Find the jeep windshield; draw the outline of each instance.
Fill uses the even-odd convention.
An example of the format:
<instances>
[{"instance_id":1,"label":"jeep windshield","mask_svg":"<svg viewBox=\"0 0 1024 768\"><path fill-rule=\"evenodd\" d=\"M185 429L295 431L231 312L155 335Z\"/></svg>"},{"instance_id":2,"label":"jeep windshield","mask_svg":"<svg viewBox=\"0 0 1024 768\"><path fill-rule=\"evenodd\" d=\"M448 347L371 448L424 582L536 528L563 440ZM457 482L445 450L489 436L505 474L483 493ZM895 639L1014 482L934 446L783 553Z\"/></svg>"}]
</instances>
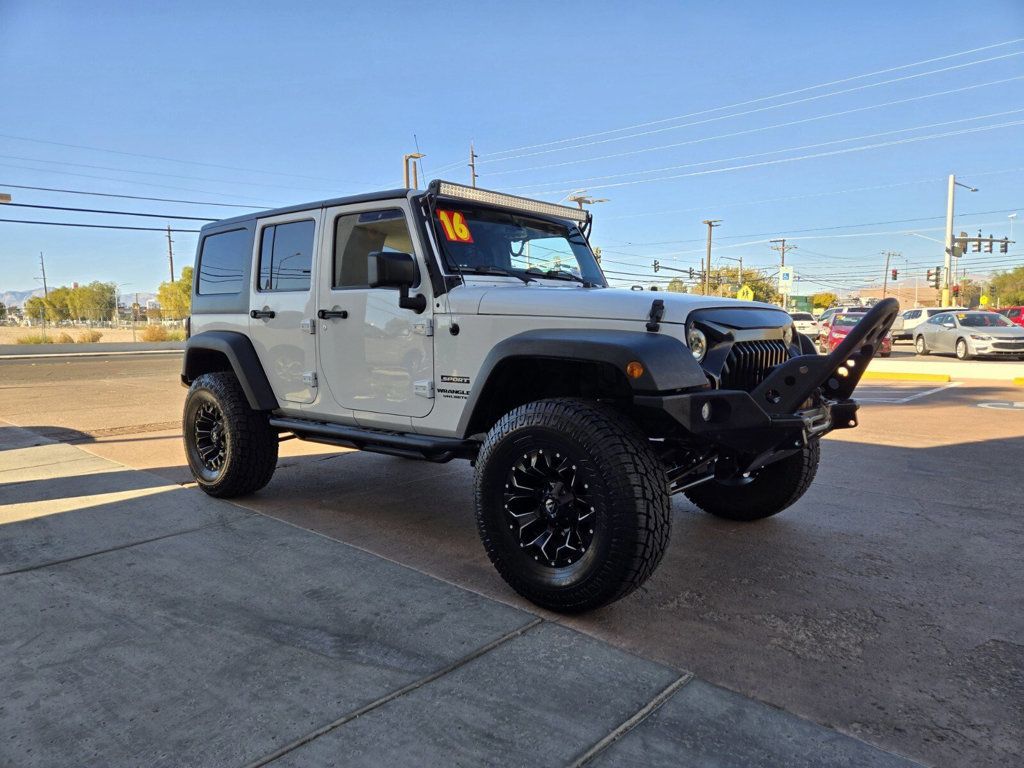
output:
<instances>
[{"instance_id":1,"label":"jeep windshield","mask_svg":"<svg viewBox=\"0 0 1024 768\"><path fill-rule=\"evenodd\" d=\"M473 206L453 205L441 199L435 212L435 228L448 271L465 274L498 275L506 274L526 280L535 279L563 280L590 286L606 287L607 283L585 239L576 226L512 212Z\"/></svg>"}]
</instances>

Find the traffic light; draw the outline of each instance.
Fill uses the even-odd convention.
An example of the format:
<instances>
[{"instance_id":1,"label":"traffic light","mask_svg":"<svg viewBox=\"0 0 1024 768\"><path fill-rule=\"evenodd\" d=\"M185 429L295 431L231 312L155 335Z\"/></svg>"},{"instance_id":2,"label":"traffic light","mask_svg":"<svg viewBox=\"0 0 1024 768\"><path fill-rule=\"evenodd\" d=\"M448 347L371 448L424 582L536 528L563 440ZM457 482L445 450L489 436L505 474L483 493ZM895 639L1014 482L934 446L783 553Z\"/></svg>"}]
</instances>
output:
<instances>
[{"instance_id":1,"label":"traffic light","mask_svg":"<svg viewBox=\"0 0 1024 768\"><path fill-rule=\"evenodd\" d=\"M952 294L954 297L958 297L960 293L960 284L956 284L952 286Z\"/></svg>"},{"instance_id":2,"label":"traffic light","mask_svg":"<svg viewBox=\"0 0 1024 768\"><path fill-rule=\"evenodd\" d=\"M688 270L689 279L692 280L694 279L694 270L691 266Z\"/></svg>"},{"instance_id":3,"label":"traffic light","mask_svg":"<svg viewBox=\"0 0 1024 768\"><path fill-rule=\"evenodd\" d=\"M657 273L660 269L660 264L659 260L655 259L653 263L653 271Z\"/></svg>"},{"instance_id":4,"label":"traffic light","mask_svg":"<svg viewBox=\"0 0 1024 768\"><path fill-rule=\"evenodd\" d=\"M1008 238L1004 237L1004 239L1000 243L1000 253L1008 253L1008 247L1009 243Z\"/></svg>"},{"instance_id":5,"label":"traffic light","mask_svg":"<svg viewBox=\"0 0 1024 768\"><path fill-rule=\"evenodd\" d=\"M927 279L932 287L938 289L940 286L942 266L936 268L933 270L929 269L927 273Z\"/></svg>"},{"instance_id":6,"label":"traffic light","mask_svg":"<svg viewBox=\"0 0 1024 768\"><path fill-rule=\"evenodd\" d=\"M982 236L981 231L979 231L976 239L972 243L973 247L972 250L976 253L981 253L981 238Z\"/></svg>"},{"instance_id":7,"label":"traffic light","mask_svg":"<svg viewBox=\"0 0 1024 768\"><path fill-rule=\"evenodd\" d=\"M988 239L985 244L985 248L987 253L993 253L993 238L991 234L990 234Z\"/></svg>"},{"instance_id":8,"label":"traffic light","mask_svg":"<svg viewBox=\"0 0 1024 768\"><path fill-rule=\"evenodd\" d=\"M891 270L891 278L893 281L897 281L898 277L898 270L894 268L894 269Z\"/></svg>"}]
</instances>

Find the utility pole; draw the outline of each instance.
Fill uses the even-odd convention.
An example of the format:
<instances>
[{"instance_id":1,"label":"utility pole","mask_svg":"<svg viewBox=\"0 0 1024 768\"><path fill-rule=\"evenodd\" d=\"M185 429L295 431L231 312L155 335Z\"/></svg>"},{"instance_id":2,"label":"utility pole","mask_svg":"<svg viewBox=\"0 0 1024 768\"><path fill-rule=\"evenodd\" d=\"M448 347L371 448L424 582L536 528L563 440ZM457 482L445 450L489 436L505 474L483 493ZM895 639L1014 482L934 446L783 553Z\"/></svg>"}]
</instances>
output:
<instances>
[{"instance_id":1,"label":"utility pole","mask_svg":"<svg viewBox=\"0 0 1024 768\"><path fill-rule=\"evenodd\" d=\"M714 227L719 226L722 220L704 220L702 223L708 226L706 246L705 275L704 273L704 296L710 295L710 281L711 261L712 239L712 232Z\"/></svg>"},{"instance_id":2,"label":"utility pole","mask_svg":"<svg viewBox=\"0 0 1024 768\"><path fill-rule=\"evenodd\" d=\"M175 277L173 255L173 241L171 235L171 229L168 223L166 234L168 246L168 253L170 273L170 279L172 283L175 281Z\"/></svg>"},{"instance_id":3,"label":"utility pole","mask_svg":"<svg viewBox=\"0 0 1024 768\"><path fill-rule=\"evenodd\" d=\"M40 255L40 260L42 276L42 280L44 289L44 298L48 298L48 290L46 274L45 269L45 264L43 252L41 250Z\"/></svg>"},{"instance_id":4,"label":"utility pole","mask_svg":"<svg viewBox=\"0 0 1024 768\"><path fill-rule=\"evenodd\" d=\"M476 171L475 161L478 156L474 148L474 144L471 142L470 146L469 159L468 165L471 171L471 186L475 188L478 175Z\"/></svg>"},{"instance_id":5,"label":"utility pole","mask_svg":"<svg viewBox=\"0 0 1024 768\"><path fill-rule=\"evenodd\" d=\"M942 282L941 306L950 306L952 279L952 271L955 243L953 230L955 187L960 186L965 188L972 192L976 192L979 190L957 181L954 173L950 174L948 178L945 241L944 272Z\"/></svg>"},{"instance_id":6,"label":"utility pole","mask_svg":"<svg viewBox=\"0 0 1024 768\"><path fill-rule=\"evenodd\" d=\"M882 297L885 298L887 294L887 285L890 272L890 268L891 260L894 256L898 258L901 254L896 252L888 251L885 253L886 261L883 277L883 290ZM897 296L900 294L897 288Z\"/></svg>"},{"instance_id":7,"label":"utility pole","mask_svg":"<svg viewBox=\"0 0 1024 768\"><path fill-rule=\"evenodd\" d=\"M774 239L770 241L770 249L780 252L780 271L785 265L785 258L787 251L796 249L796 246L792 245L787 245L785 237L778 239ZM782 306L785 310L787 303L787 297L784 293L782 296Z\"/></svg>"}]
</instances>

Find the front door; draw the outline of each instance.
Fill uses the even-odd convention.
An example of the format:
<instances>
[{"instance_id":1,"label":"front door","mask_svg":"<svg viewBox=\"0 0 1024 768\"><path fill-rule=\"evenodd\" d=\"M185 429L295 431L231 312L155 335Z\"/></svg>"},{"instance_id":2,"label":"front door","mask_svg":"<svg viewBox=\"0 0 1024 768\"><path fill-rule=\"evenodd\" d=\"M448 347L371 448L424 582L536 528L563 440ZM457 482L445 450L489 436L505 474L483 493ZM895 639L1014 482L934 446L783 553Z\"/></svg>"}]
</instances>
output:
<instances>
[{"instance_id":1,"label":"front door","mask_svg":"<svg viewBox=\"0 0 1024 768\"><path fill-rule=\"evenodd\" d=\"M412 417L426 417L433 405L432 299L425 261L426 253L409 224L410 211L405 200L384 204L359 204L325 210L321 248L322 273L318 278L318 295L320 367L332 397L341 408L353 410L357 420L373 424L373 414ZM428 307L421 313L399 307L397 289L368 287L368 254L377 251L395 251L413 254L419 267L420 284L410 292L426 294Z\"/></svg>"},{"instance_id":2,"label":"front door","mask_svg":"<svg viewBox=\"0 0 1024 768\"><path fill-rule=\"evenodd\" d=\"M261 220L256 234L252 288L250 292L250 337L279 402L300 404L313 402L317 392L317 380L314 317L313 268L320 211L307 212Z\"/></svg>"}]
</instances>

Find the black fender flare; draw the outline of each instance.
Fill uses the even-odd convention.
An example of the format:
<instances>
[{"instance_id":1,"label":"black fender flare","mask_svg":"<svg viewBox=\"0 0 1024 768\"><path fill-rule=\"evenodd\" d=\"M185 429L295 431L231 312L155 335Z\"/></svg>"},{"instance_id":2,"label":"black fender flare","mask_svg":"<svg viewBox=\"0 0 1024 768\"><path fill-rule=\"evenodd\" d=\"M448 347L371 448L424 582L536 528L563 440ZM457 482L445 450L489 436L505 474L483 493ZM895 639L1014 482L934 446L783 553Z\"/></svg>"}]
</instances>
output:
<instances>
[{"instance_id":1,"label":"black fender flare","mask_svg":"<svg viewBox=\"0 0 1024 768\"><path fill-rule=\"evenodd\" d=\"M278 408L278 402L253 345L249 338L242 333L230 331L213 330L200 333L193 336L187 341L183 359L181 378L183 384L187 386L206 370L201 370L200 362L205 351L222 354L228 361L245 394L250 406L255 410L270 411Z\"/></svg>"},{"instance_id":2,"label":"black fender flare","mask_svg":"<svg viewBox=\"0 0 1024 768\"><path fill-rule=\"evenodd\" d=\"M639 331L588 329L539 329L524 332L511 336L494 345L479 368L460 420L457 434L465 435L492 373L500 363L516 358L562 360L609 364L622 372L635 394L672 392L709 386L707 375L681 340L665 334ZM633 361L641 362L644 371L637 379L625 376L626 365Z\"/></svg>"}]
</instances>

